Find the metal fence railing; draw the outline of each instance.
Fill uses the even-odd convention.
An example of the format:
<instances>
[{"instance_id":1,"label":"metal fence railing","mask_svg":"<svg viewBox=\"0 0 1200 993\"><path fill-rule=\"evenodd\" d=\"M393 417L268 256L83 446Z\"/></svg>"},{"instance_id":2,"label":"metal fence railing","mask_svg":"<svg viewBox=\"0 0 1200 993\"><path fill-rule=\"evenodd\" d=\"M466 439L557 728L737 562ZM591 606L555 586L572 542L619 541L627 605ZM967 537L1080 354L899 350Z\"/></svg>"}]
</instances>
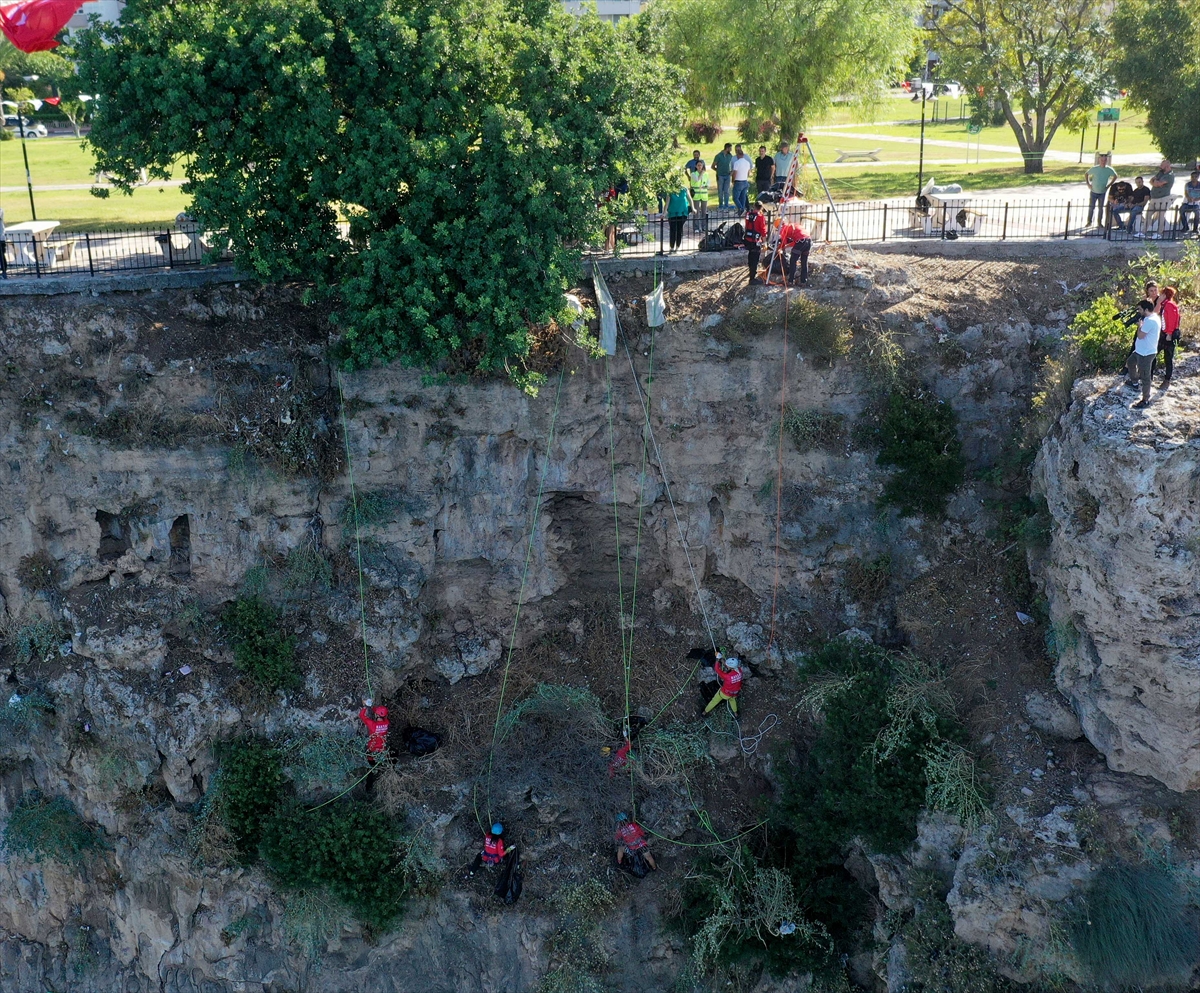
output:
<instances>
[{"instance_id":1,"label":"metal fence railing","mask_svg":"<svg viewBox=\"0 0 1200 993\"><path fill-rule=\"evenodd\" d=\"M817 242L862 244L888 242L968 239L978 241L1039 241L1083 238L1114 241L1175 241L1191 237L1192 216L1181 217L1178 204L1146 210L1131 218L1123 214L1116 218L1105 208L1088 224L1088 202L984 199L952 197L917 208L914 199L835 203L836 211L827 203L769 205L766 210L773 221L782 210L784 220L799 222ZM607 230L607 243L588 247L588 256L627 258L645 257L669 251L670 223L664 214L640 214ZM711 209L704 218L694 214L685 221L679 252L688 253L710 249L721 224L726 230L742 220L741 214L732 209ZM1133 232L1118 226L1118 219L1122 225L1133 224Z\"/></svg>"},{"instance_id":2,"label":"metal fence railing","mask_svg":"<svg viewBox=\"0 0 1200 993\"><path fill-rule=\"evenodd\" d=\"M1193 215L1181 216L1178 203L1116 218L1106 209L1095 224L1087 225L1087 202L983 199L953 197L918 208L913 200L843 202L836 205L794 202L767 207L772 219L782 211L785 220L802 223L816 242L864 244L885 242L966 239L978 241L1037 241L1088 238L1115 241L1178 241L1192 236ZM6 275L11 278L77 275L96 276L125 272L199 267L231 261L228 251L212 259L213 236L190 225L121 232L68 232L40 229L36 222L10 226L5 235ZM586 248L589 258L638 258L668 252L670 223L664 214L641 213L608 229L605 243ZM678 252L689 254L710 248L723 224L727 230L743 218L736 210L713 208L703 218L695 214L685 220ZM1117 226L1118 219L1133 231Z\"/></svg>"},{"instance_id":3,"label":"metal fence railing","mask_svg":"<svg viewBox=\"0 0 1200 993\"><path fill-rule=\"evenodd\" d=\"M211 235L188 227L178 227L117 232L71 232L41 229L37 221L9 227L4 236L5 274L8 278L42 278L56 276L97 276L136 271L196 267L230 261L228 252L210 262Z\"/></svg>"}]
</instances>

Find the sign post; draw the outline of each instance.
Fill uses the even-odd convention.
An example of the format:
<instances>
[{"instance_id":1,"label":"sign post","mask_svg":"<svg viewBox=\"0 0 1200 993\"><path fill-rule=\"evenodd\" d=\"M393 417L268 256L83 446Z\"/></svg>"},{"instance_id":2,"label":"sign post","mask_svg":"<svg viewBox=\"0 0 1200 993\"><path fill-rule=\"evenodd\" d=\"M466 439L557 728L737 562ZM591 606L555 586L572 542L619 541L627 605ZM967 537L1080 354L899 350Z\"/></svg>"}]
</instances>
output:
<instances>
[{"instance_id":1,"label":"sign post","mask_svg":"<svg viewBox=\"0 0 1200 993\"><path fill-rule=\"evenodd\" d=\"M1100 130L1099 125L1102 123L1113 123L1113 129L1111 149L1115 152L1116 144L1117 124L1120 117L1120 109L1116 107L1098 109L1097 113L1098 135Z\"/></svg>"}]
</instances>

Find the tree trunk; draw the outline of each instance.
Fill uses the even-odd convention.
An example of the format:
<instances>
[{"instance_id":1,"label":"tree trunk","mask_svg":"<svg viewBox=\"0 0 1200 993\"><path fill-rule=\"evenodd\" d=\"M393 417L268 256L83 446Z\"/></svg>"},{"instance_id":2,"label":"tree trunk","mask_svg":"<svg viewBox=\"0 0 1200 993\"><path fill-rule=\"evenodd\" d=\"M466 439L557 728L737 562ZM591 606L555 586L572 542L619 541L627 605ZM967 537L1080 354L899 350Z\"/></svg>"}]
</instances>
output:
<instances>
[{"instance_id":1,"label":"tree trunk","mask_svg":"<svg viewBox=\"0 0 1200 993\"><path fill-rule=\"evenodd\" d=\"M1043 174L1043 163L1044 151L1026 153L1024 159L1024 172L1029 175L1038 174Z\"/></svg>"}]
</instances>

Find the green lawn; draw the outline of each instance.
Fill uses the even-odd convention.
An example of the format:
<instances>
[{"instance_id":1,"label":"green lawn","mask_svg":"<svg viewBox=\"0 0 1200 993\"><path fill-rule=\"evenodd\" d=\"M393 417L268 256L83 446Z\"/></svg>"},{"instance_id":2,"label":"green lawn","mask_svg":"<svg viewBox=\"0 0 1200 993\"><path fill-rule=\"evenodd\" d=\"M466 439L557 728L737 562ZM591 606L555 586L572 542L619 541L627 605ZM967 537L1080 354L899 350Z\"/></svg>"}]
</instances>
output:
<instances>
[{"instance_id":1,"label":"green lawn","mask_svg":"<svg viewBox=\"0 0 1200 993\"><path fill-rule=\"evenodd\" d=\"M1072 165L1048 164L1045 172L1039 175L1026 175L1019 160L1011 166L983 164L926 166L924 177L926 181L935 176L939 184L960 183L969 194L985 194L989 190L1081 181L1080 167ZM864 167L857 169L828 170L821 166L834 200L858 200L890 197L915 196L917 191L917 169L913 167ZM807 177L809 184L809 199L819 199L823 197L815 172L809 168ZM1047 193L1047 199L1063 200L1062 194L1057 190Z\"/></svg>"},{"instance_id":2,"label":"green lawn","mask_svg":"<svg viewBox=\"0 0 1200 993\"><path fill-rule=\"evenodd\" d=\"M73 190L47 190L39 187L75 184L92 185L94 178L94 155L77 138L42 138L26 142L38 219L60 220L64 231L108 230L173 222L176 215L188 207L188 198L176 187L150 186L139 188L129 197L111 189L108 199L95 198L88 188ZM31 219L28 192L24 189L25 175L21 141L0 141L0 187L23 187L18 191L0 192L0 207L4 208L6 224ZM182 172L176 169L176 178L182 178Z\"/></svg>"}]
</instances>

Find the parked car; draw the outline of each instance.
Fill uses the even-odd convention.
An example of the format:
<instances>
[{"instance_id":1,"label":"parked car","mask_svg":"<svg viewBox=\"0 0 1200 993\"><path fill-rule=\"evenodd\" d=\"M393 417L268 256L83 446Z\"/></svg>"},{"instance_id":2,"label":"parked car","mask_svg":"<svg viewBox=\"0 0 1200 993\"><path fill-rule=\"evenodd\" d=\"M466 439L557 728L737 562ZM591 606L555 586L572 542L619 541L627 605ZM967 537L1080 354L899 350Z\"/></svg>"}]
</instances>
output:
<instances>
[{"instance_id":1,"label":"parked car","mask_svg":"<svg viewBox=\"0 0 1200 993\"><path fill-rule=\"evenodd\" d=\"M22 123L26 138L33 138L46 137L48 133L46 128L42 123L32 121L27 118L22 118L20 124L16 115L4 115L4 127L13 132L14 135L20 136Z\"/></svg>"}]
</instances>

